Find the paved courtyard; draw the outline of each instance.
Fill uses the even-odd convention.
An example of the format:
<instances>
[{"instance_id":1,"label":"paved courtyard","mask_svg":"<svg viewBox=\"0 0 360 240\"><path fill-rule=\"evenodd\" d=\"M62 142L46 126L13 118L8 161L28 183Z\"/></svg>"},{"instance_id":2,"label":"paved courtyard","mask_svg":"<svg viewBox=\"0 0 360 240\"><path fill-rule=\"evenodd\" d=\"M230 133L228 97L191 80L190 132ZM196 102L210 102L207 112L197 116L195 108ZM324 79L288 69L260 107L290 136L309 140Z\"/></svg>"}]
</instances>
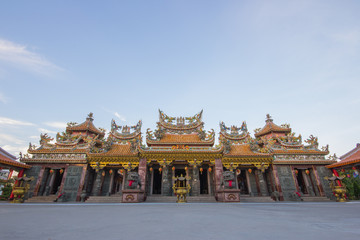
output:
<instances>
[{"instance_id":1,"label":"paved courtyard","mask_svg":"<svg viewBox=\"0 0 360 240\"><path fill-rule=\"evenodd\" d=\"M234 204L210 203L175 204L171 203L113 204L0 204L0 239L25 239L29 240L83 239L154 239L158 240L165 239L291 239L358 239L360 235L360 202L340 203L331 202L325 203L305 203L238 203Z\"/></svg>"}]
</instances>

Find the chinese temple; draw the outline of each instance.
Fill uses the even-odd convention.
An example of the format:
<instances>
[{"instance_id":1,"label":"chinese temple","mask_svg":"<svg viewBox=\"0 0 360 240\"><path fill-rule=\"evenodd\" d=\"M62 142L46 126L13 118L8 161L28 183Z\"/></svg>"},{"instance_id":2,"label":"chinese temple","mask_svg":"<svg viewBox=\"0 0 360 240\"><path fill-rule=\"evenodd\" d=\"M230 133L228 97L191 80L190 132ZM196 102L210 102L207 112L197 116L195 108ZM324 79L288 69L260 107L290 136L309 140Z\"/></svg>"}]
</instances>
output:
<instances>
[{"instance_id":1,"label":"chinese temple","mask_svg":"<svg viewBox=\"0 0 360 240\"><path fill-rule=\"evenodd\" d=\"M296 135L288 124L276 125L270 115L267 115L264 127L255 130L254 137L249 133L245 121L240 127L234 126L228 127L224 122L220 122L220 131L218 137L219 144L215 145L216 135L213 129L209 131L204 130L203 111L191 117L172 117L159 110L159 119L154 130L146 129L146 144L143 144L142 121L132 126L120 126L112 119L110 132L105 137L105 130L94 126L92 112L88 116L85 122L79 124L71 122L63 133L58 133L55 140L46 134L41 134L40 147L30 144L28 153L22 157L21 161L31 166L27 171L27 176L36 178L31 184L28 196L29 199L41 196L60 195L67 201L91 201L91 199L111 199L121 202L143 202L155 197L167 199L175 194L173 189L175 178L181 176L188 179L189 197L204 197L222 202L237 202L247 199L267 198L271 201L298 201L299 197L330 198L332 194L329 184L324 177L333 175L326 165L335 163L335 159L325 159L329 152L328 146L319 149L317 137L311 136L303 142L301 135Z\"/></svg>"}]
</instances>

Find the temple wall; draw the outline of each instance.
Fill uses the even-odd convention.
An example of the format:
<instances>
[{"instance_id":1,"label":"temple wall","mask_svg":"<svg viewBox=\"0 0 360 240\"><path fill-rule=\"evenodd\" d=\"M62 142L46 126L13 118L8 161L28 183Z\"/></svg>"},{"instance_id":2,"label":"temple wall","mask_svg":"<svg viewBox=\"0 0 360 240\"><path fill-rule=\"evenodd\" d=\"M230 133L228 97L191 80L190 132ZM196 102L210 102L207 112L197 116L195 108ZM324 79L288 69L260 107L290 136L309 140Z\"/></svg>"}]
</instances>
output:
<instances>
[{"instance_id":1,"label":"temple wall","mask_svg":"<svg viewBox=\"0 0 360 240\"><path fill-rule=\"evenodd\" d=\"M40 171L42 167L40 166L33 166L29 169L26 169L24 173L25 173L27 177L34 177L34 180L30 182L30 187L28 191L25 196L25 200L26 199L33 197L33 195L36 185L37 182L39 177Z\"/></svg>"},{"instance_id":2,"label":"temple wall","mask_svg":"<svg viewBox=\"0 0 360 240\"><path fill-rule=\"evenodd\" d=\"M76 201L77 194L79 187L82 173L83 167L81 166L69 166L67 169L66 177L63 189L63 192L67 193L65 195L66 201Z\"/></svg>"},{"instance_id":3,"label":"temple wall","mask_svg":"<svg viewBox=\"0 0 360 240\"><path fill-rule=\"evenodd\" d=\"M108 169L106 172L105 170L104 182L103 180L101 195L103 196L107 196L109 192L109 188L111 179L111 174L110 176Z\"/></svg>"},{"instance_id":4,"label":"temple wall","mask_svg":"<svg viewBox=\"0 0 360 240\"><path fill-rule=\"evenodd\" d=\"M250 186L251 190L249 190L250 197L251 196L258 196L258 192L257 187L255 174L256 174L254 170L250 175L249 173Z\"/></svg>"},{"instance_id":5,"label":"temple wall","mask_svg":"<svg viewBox=\"0 0 360 240\"><path fill-rule=\"evenodd\" d=\"M282 191L284 199L284 201L296 201L296 199L294 195L297 191L291 169L292 168L288 165L277 165L277 169L279 178L280 184Z\"/></svg>"}]
</instances>

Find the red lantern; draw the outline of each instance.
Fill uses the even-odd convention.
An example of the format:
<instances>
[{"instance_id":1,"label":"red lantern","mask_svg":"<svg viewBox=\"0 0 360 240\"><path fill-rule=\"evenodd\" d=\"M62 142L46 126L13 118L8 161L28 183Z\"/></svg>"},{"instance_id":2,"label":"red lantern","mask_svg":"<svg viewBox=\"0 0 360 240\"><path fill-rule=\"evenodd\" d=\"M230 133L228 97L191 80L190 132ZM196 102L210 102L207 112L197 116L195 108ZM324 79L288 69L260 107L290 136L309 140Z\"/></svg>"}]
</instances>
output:
<instances>
[{"instance_id":1,"label":"red lantern","mask_svg":"<svg viewBox=\"0 0 360 240\"><path fill-rule=\"evenodd\" d=\"M308 176L310 172L311 171L307 170L305 172Z\"/></svg>"},{"instance_id":2,"label":"red lantern","mask_svg":"<svg viewBox=\"0 0 360 240\"><path fill-rule=\"evenodd\" d=\"M121 169L117 172L122 175L123 173L123 169Z\"/></svg>"},{"instance_id":3,"label":"red lantern","mask_svg":"<svg viewBox=\"0 0 360 240\"><path fill-rule=\"evenodd\" d=\"M65 171L63 169L60 169L60 174L61 174Z\"/></svg>"},{"instance_id":4,"label":"red lantern","mask_svg":"<svg viewBox=\"0 0 360 240\"><path fill-rule=\"evenodd\" d=\"M341 169L341 172L345 172L345 170L343 169Z\"/></svg>"},{"instance_id":5,"label":"red lantern","mask_svg":"<svg viewBox=\"0 0 360 240\"><path fill-rule=\"evenodd\" d=\"M201 175L203 171L203 170L202 166L200 169L199 168Z\"/></svg>"},{"instance_id":6,"label":"red lantern","mask_svg":"<svg viewBox=\"0 0 360 240\"><path fill-rule=\"evenodd\" d=\"M172 171L175 171L175 167L172 167Z\"/></svg>"},{"instance_id":7,"label":"red lantern","mask_svg":"<svg viewBox=\"0 0 360 240\"><path fill-rule=\"evenodd\" d=\"M109 171L110 176L113 172L113 170L111 168Z\"/></svg>"},{"instance_id":8,"label":"red lantern","mask_svg":"<svg viewBox=\"0 0 360 240\"><path fill-rule=\"evenodd\" d=\"M295 170L295 174L298 175L298 170Z\"/></svg>"},{"instance_id":9,"label":"red lantern","mask_svg":"<svg viewBox=\"0 0 360 240\"><path fill-rule=\"evenodd\" d=\"M208 170L210 172L212 172L212 168L210 166Z\"/></svg>"},{"instance_id":10,"label":"red lantern","mask_svg":"<svg viewBox=\"0 0 360 240\"><path fill-rule=\"evenodd\" d=\"M159 170L160 174L162 172L162 168L160 166Z\"/></svg>"},{"instance_id":11,"label":"red lantern","mask_svg":"<svg viewBox=\"0 0 360 240\"><path fill-rule=\"evenodd\" d=\"M238 169L236 171L237 175L240 175L241 171L242 170Z\"/></svg>"},{"instance_id":12,"label":"red lantern","mask_svg":"<svg viewBox=\"0 0 360 240\"><path fill-rule=\"evenodd\" d=\"M152 166L149 170L150 170L151 173L153 170Z\"/></svg>"},{"instance_id":13,"label":"red lantern","mask_svg":"<svg viewBox=\"0 0 360 240\"><path fill-rule=\"evenodd\" d=\"M248 169L248 172L251 174L252 173L252 169Z\"/></svg>"},{"instance_id":14,"label":"red lantern","mask_svg":"<svg viewBox=\"0 0 360 240\"><path fill-rule=\"evenodd\" d=\"M50 171L50 173L51 175L54 171L52 168Z\"/></svg>"},{"instance_id":15,"label":"red lantern","mask_svg":"<svg viewBox=\"0 0 360 240\"><path fill-rule=\"evenodd\" d=\"M188 167L185 167L185 171L189 170L188 169Z\"/></svg>"}]
</instances>

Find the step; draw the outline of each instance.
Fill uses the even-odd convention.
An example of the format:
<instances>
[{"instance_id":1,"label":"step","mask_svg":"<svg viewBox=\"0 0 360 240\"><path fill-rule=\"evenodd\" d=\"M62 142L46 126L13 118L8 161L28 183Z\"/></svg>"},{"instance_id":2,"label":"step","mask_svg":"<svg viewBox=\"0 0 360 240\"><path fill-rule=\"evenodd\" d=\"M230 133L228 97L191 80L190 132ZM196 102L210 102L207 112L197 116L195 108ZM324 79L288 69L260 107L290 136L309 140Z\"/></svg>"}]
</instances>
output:
<instances>
[{"instance_id":1,"label":"step","mask_svg":"<svg viewBox=\"0 0 360 240\"><path fill-rule=\"evenodd\" d=\"M122 196L117 194L116 195L106 196L90 196L86 201L86 203L121 203L122 199Z\"/></svg>"},{"instance_id":2,"label":"step","mask_svg":"<svg viewBox=\"0 0 360 240\"><path fill-rule=\"evenodd\" d=\"M25 202L28 203L47 203L54 202L54 201L57 197L57 195L51 195L47 196L35 196L26 200Z\"/></svg>"},{"instance_id":3,"label":"step","mask_svg":"<svg viewBox=\"0 0 360 240\"><path fill-rule=\"evenodd\" d=\"M216 202L215 197L213 196L187 196L187 202L192 203L203 203ZM162 202L166 203L167 202L169 203L174 202L172 203L176 202L177 198L176 196L156 196L152 195L147 197L146 202Z\"/></svg>"},{"instance_id":4,"label":"step","mask_svg":"<svg viewBox=\"0 0 360 240\"><path fill-rule=\"evenodd\" d=\"M269 196L254 196L244 195L240 195L240 202L258 203L271 202L276 202Z\"/></svg>"},{"instance_id":5,"label":"step","mask_svg":"<svg viewBox=\"0 0 360 240\"><path fill-rule=\"evenodd\" d=\"M333 200L330 200L330 199L326 197L316 196L303 196L302 198L304 202L330 202Z\"/></svg>"}]
</instances>

